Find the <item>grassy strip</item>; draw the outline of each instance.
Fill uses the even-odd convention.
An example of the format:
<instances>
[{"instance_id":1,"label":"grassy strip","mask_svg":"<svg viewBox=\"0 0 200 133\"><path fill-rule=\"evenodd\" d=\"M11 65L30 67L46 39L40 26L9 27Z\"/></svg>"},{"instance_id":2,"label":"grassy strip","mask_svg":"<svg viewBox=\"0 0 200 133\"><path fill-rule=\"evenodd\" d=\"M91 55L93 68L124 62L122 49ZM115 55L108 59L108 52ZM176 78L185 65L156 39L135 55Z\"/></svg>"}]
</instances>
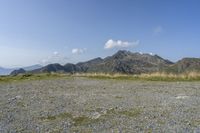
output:
<instances>
[{"instance_id":1,"label":"grassy strip","mask_svg":"<svg viewBox=\"0 0 200 133\"><path fill-rule=\"evenodd\" d=\"M156 73L142 74L138 75L134 75L118 74L112 74L96 73L79 74L72 75L74 76L83 77L84 77L100 79L109 79L126 80L133 80L150 81L200 81L200 73L191 72L182 74L163 73L160 73L158 72Z\"/></svg>"},{"instance_id":2,"label":"grassy strip","mask_svg":"<svg viewBox=\"0 0 200 133\"><path fill-rule=\"evenodd\" d=\"M72 75L71 74L53 73L32 74L23 74L15 76L0 76L0 82L15 82L19 81L36 80L50 79L61 78L80 77L84 77L96 79L110 79L123 80L150 81L172 81L170 82L177 81L200 81L200 73L192 72L181 74L163 73L162 73L156 72L158 73L154 73L135 75L129 75L116 73L114 74L96 73L80 73L82 74L77 73Z\"/></svg>"},{"instance_id":3,"label":"grassy strip","mask_svg":"<svg viewBox=\"0 0 200 133\"><path fill-rule=\"evenodd\" d=\"M78 116L74 117L72 113L70 113L66 112L54 115L49 115L45 117L39 117L40 120L45 121L51 121L58 120L69 119L71 120L73 125L75 126L79 126L88 125L95 123L104 122L109 119L117 115L118 116L123 116L131 118L135 118L139 116L143 111L141 108L133 108L126 110L117 110L113 108L105 110L107 111L103 115L102 112L98 118L93 118L89 116L83 115Z\"/></svg>"},{"instance_id":4,"label":"grassy strip","mask_svg":"<svg viewBox=\"0 0 200 133\"><path fill-rule=\"evenodd\" d=\"M69 74L65 74L51 73L43 73L41 74L22 74L15 76L7 75L9 76L0 76L0 82L16 82L21 81L36 80L50 79L59 78L64 78L69 77Z\"/></svg>"}]
</instances>

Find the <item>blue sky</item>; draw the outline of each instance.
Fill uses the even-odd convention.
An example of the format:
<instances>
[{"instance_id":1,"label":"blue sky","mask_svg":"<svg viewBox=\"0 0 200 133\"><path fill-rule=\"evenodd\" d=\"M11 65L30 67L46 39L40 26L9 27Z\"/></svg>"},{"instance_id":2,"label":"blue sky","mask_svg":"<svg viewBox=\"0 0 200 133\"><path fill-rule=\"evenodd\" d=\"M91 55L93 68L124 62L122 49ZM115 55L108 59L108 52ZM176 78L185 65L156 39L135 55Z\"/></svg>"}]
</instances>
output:
<instances>
[{"instance_id":1,"label":"blue sky","mask_svg":"<svg viewBox=\"0 0 200 133\"><path fill-rule=\"evenodd\" d=\"M56 62L63 64L69 62L75 63L79 61L83 61L98 57L105 57L114 53L120 49L125 49L133 52L154 53L171 60L176 61L184 57L200 57L200 19L199 14L200 10L199 6L200 2L199 0L0 0L0 66L9 67L13 67L26 66L40 63L41 64L46 64Z\"/></svg>"}]
</instances>

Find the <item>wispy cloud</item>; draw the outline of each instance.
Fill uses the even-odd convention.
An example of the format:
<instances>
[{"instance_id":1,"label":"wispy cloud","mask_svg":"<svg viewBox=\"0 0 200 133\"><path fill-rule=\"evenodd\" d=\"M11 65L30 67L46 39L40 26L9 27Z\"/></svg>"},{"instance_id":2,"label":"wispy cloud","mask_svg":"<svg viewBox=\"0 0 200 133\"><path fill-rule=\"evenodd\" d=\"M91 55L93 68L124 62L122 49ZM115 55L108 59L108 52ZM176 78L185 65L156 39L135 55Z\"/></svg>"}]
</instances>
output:
<instances>
[{"instance_id":1,"label":"wispy cloud","mask_svg":"<svg viewBox=\"0 0 200 133\"><path fill-rule=\"evenodd\" d=\"M104 48L104 49L108 49L119 48L123 48L132 47L136 46L140 44L140 41L138 40L131 42L126 41L116 40L116 41L112 39L110 39L105 43Z\"/></svg>"},{"instance_id":2,"label":"wispy cloud","mask_svg":"<svg viewBox=\"0 0 200 133\"><path fill-rule=\"evenodd\" d=\"M72 54L81 54L85 52L86 52L87 49L85 48L76 48L72 49Z\"/></svg>"},{"instance_id":3,"label":"wispy cloud","mask_svg":"<svg viewBox=\"0 0 200 133\"><path fill-rule=\"evenodd\" d=\"M163 27L162 26L158 26L154 28L153 33L155 35L157 35L163 32Z\"/></svg>"},{"instance_id":4,"label":"wispy cloud","mask_svg":"<svg viewBox=\"0 0 200 133\"><path fill-rule=\"evenodd\" d=\"M53 53L46 58L40 61L39 63L43 65L45 65L53 63L57 63L64 64L68 62L70 60L64 55L63 55L60 53L56 51L53 52Z\"/></svg>"},{"instance_id":5,"label":"wispy cloud","mask_svg":"<svg viewBox=\"0 0 200 133\"><path fill-rule=\"evenodd\" d=\"M60 54L56 51L54 51L53 54L54 55L56 56Z\"/></svg>"}]
</instances>

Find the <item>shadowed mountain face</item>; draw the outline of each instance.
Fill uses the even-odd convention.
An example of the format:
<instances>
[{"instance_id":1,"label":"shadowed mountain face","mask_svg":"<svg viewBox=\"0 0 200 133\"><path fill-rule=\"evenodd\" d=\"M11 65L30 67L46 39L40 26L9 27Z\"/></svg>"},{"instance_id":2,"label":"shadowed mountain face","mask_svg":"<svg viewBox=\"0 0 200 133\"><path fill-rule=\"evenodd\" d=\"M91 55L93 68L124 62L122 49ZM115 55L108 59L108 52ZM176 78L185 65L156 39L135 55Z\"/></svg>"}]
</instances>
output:
<instances>
[{"instance_id":1,"label":"shadowed mountain face","mask_svg":"<svg viewBox=\"0 0 200 133\"><path fill-rule=\"evenodd\" d=\"M12 71L10 75L15 75L13 76L20 74L26 73L26 71L24 69L20 68L20 69Z\"/></svg>"},{"instance_id":2,"label":"shadowed mountain face","mask_svg":"<svg viewBox=\"0 0 200 133\"><path fill-rule=\"evenodd\" d=\"M30 71L30 72L37 73L42 72L46 73L51 72L65 72L65 68L61 65L57 63L55 64L50 64L44 67Z\"/></svg>"},{"instance_id":3,"label":"shadowed mountain face","mask_svg":"<svg viewBox=\"0 0 200 133\"><path fill-rule=\"evenodd\" d=\"M76 64L71 64L69 63L63 66L59 64L50 64L41 68L30 71L26 71L32 73L54 72L58 72L75 73L77 72L84 73L90 72L115 73L136 74L154 72L162 71L171 72L181 72L199 70L200 72L200 59L194 58L185 58L181 60L174 64L174 63L168 60L164 59L157 55L134 53L128 51L122 50L118 51L118 52L111 56L109 56L103 59L101 58L96 58L85 62L81 62Z\"/></svg>"},{"instance_id":4,"label":"shadowed mountain face","mask_svg":"<svg viewBox=\"0 0 200 133\"><path fill-rule=\"evenodd\" d=\"M95 65L96 69L105 72L112 72L116 73L117 72L121 73L134 74L145 73L149 72L158 71L161 69L159 68L165 67L169 65L173 64L173 63L160 57L156 55L144 54L136 53L132 53L128 51L123 51L121 50L112 56L106 58L100 63L96 66Z\"/></svg>"},{"instance_id":5,"label":"shadowed mountain face","mask_svg":"<svg viewBox=\"0 0 200 133\"><path fill-rule=\"evenodd\" d=\"M85 62L82 62L75 65L79 68L80 68L81 72L100 72L101 70L100 71L101 67L100 69L99 66L103 61L104 60L100 58L96 58L89 61Z\"/></svg>"},{"instance_id":6,"label":"shadowed mountain face","mask_svg":"<svg viewBox=\"0 0 200 133\"><path fill-rule=\"evenodd\" d=\"M177 73L181 73L195 71L200 71L200 59L198 58L182 58L184 59L180 60L175 64L167 68L166 71L171 72Z\"/></svg>"}]
</instances>

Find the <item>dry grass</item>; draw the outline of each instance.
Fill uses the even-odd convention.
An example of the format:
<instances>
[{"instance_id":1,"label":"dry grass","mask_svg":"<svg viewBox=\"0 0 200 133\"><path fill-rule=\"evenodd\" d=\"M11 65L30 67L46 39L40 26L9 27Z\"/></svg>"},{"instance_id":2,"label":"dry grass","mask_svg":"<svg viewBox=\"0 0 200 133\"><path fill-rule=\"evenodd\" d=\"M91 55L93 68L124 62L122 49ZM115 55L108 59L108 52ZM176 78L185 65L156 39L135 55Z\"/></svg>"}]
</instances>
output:
<instances>
[{"instance_id":1,"label":"dry grass","mask_svg":"<svg viewBox=\"0 0 200 133\"><path fill-rule=\"evenodd\" d=\"M53 78L53 79L58 78L62 78L79 77L83 77L101 79L109 79L128 80L136 80L155 81L200 81L200 72L190 72L178 74L161 72L154 72L156 73L140 74L136 75L116 73L112 74L106 73L76 73L72 75L72 74L53 73L34 74L24 74L16 76L0 76L0 82L9 82L27 80L39 80Z\"/></svg>"},{"instance_id":2,"label":"dry grass","mask_svg":"<svg viewBox=\"0 0 200 133\"><path fill-rule=\"evenodd\" d=\"M163 80L181 80L185 81L186 79L186 81L195 80L200 80L200 73L198 72L192 72L177 74L172 73L156 72L157 73L146 74L142 74L138 76L142 79L155 79L156 81L156 79L160 80L158 79Z\"/></svg>"},{"instance_id":3,"label":"dry grass","mask_svg":"<svg viewBox=\"0 0 200 133\"><path fill-rule=\"evenodd\" d=\"M200 73L198 72L190 72L178 74L170 73L160 72L157 72L153 73L144 74L136 75L130 75L117 73L113 74L103 73L77 73L72 76L85 77L93 78L104 79L123 79L140 80L157 81L199 81L200 79Z\"/></svg>"}]
</instances>

